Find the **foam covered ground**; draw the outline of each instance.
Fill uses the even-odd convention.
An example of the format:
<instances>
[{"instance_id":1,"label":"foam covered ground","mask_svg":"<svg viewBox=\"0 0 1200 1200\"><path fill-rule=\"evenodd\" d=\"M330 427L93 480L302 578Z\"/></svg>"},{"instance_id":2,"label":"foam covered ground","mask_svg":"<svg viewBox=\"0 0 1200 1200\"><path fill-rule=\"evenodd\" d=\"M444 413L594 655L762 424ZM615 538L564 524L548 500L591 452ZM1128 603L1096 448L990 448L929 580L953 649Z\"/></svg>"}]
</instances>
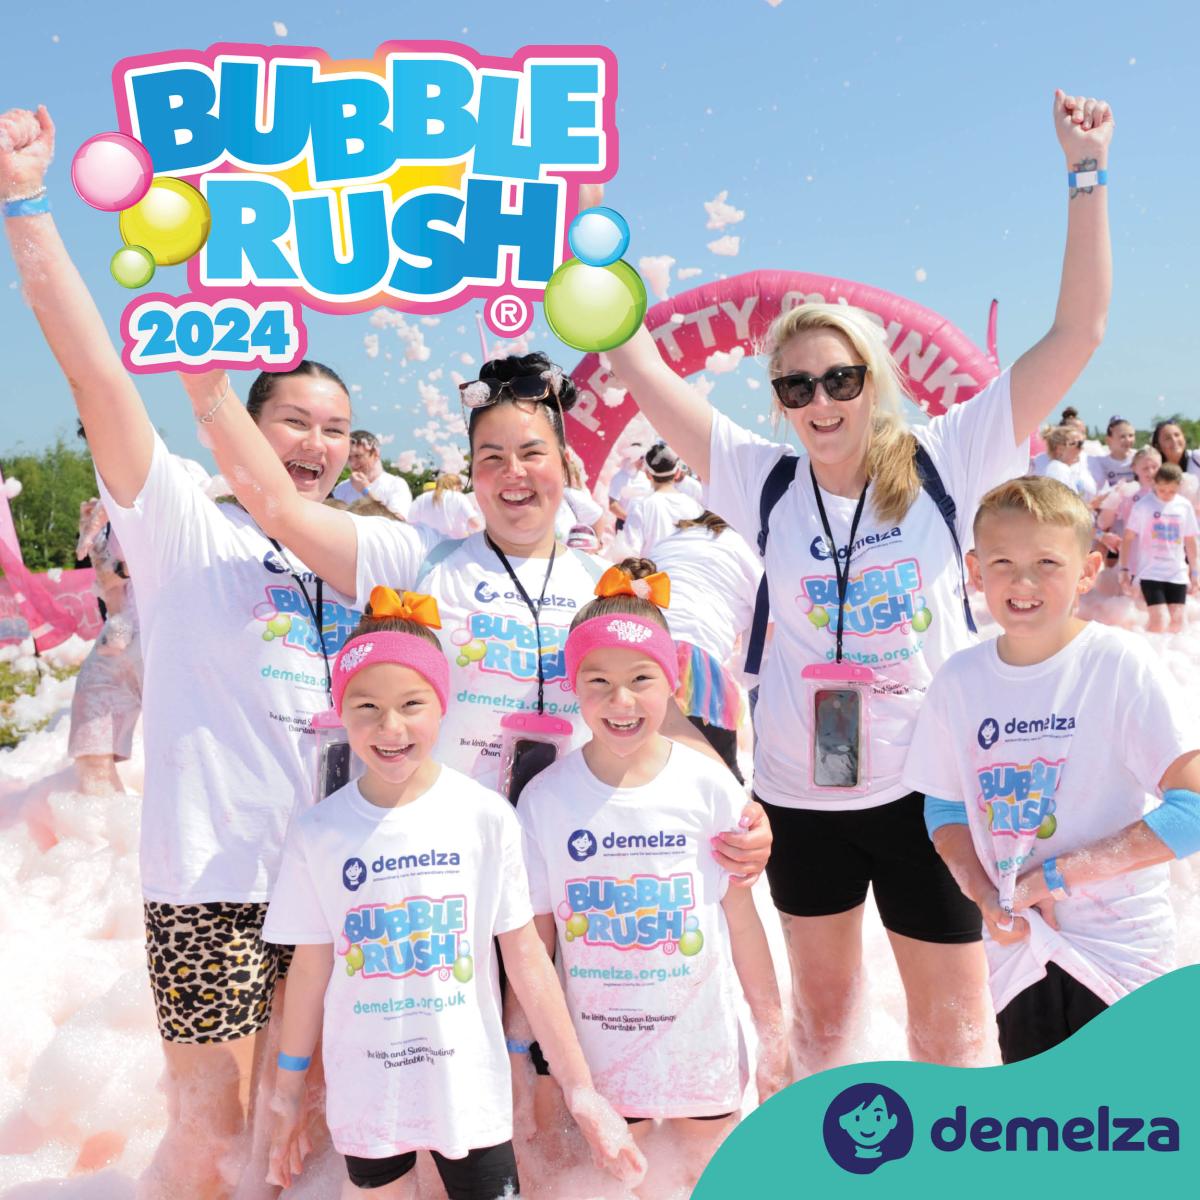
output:
<instances>
[{"instance_id":1,"label":"foam covered ground","mask_svg":"<svg viewBox=\"0 0 1200 1200\"><path fill-rule=\"evenodd\" d=\"M119 769L130 795L101 799L80 795L66 749L72 680L60 682L47 675L27 703L29 720L50 716L50 725L0 755L0 973L5 981L0 997L0 1196L7 1200L122 1200L131 1197L164 1127L164 1097L158 1089L161 1061L143 958L137 848L142 770L140 734L131 760ZM902 993L885 936L872 912L868 918L866 1019L858 1045L863 1060L905 1058ZM1194 862L1175 865L1173 897L1179 922L1180 964L1200 962L1200 869ZM1200 610L1192 604L1193 632L1152 638L1164 661L1196 701L1200 664ZM323 1200L338 1192L341 1165L329 1154L311 1163L289 1196ZM1107 583L1089 602L1086 614L1140 630L1146 617ZM559 1182L557 1196L620 1195L618 1186L607 1187L583 1166ZM785 993L788 976L782 942L764 885L756 891ZM536 1159L523 1159L527 1193L536 1195ZM423 1168L423 1196L442 1194ZM87 649L81 644L63 649L67 661Z\"/></svg>"}]
</instances>

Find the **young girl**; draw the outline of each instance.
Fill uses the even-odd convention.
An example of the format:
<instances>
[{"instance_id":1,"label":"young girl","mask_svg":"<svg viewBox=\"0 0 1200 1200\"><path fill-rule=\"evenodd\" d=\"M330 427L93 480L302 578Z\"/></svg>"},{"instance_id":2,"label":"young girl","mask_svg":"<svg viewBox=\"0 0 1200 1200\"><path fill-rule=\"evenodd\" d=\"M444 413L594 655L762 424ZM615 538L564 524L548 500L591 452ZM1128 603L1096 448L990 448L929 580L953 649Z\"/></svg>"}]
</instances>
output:
<instances>
[{"instance_id":1,"label":"young girl","mask_svg":"<svg viewBox=\"0 0 1200 1200\"><path fill-rule=\"evenodd\" d=\"M566 666L592 740L539 774L523 791L518 810L525 832L535 922L552 953L557 945L570 1012L599 1092L634 1126L650 1162L645 1195L693 1185L737 1117L744 1082L734 999L734 968L750 1007L758 1035L757 1093L762 1101L789 1082L789 1065L778 990L767 942L749 891L728 888L728 878L707 853L710 838L738 823L745 795L732 778L699 752L665 739L660 730L678 680L676 649L660 609L669 599L669 581L646 560L627 560L601 577L594 599L575 616L565 648ZM662 1118L675 1169L647 1145L653 1119ZM547 1048L550 1069L557 1079L559 1067Z\"/></svg>"},{"instance_id":2,"label":"young girl","mask_svg":"<svg viewBox=\"0 0 1200 1200\"><path fill-rule=\"evenodd\" d=\"M1162 463L1161 454L1151 446L1146 446L1136 452L1132 461L1134 479L1116 483L1106 494L1096 516L1096 526L1099 533L1098 539L1108 552L1111 560L1110 565L1115 565L1121 546L1125 524L1134 504L1153 489L1155 475Z\"/></svg>"},{"instance_id":3,"label":"young girl","mask_svg":"<svg viewBox=\"0 0 1200 1200\"><path fill-rule=\"evenodd\" d=\"M1188 590L1196 592L1198 584L1197 539L1200 534L1194 510L1179 494L1183 473L1176 464L1164 462L1155 474L1153 491L1139 500L1132 508L1126 523L1121 556L1121 580L1123 589L1130 595L1136 578L1149 612L1149 632L1163 632L1167 626L1165 608L1169 613L1170 633L1182 632Z\"/></svg>"},{"instance_id":4,"label":"young girl","mask_svg":"<svg viewBox=\"0 0 1200 1200\"><path fill-rule=\"evenodd\" d=\"M502 1028L493 937L498 937L507 972L537 1034L561 1066L567 1103L601 1163L633 1183L642 1176L645 1162L610 1108L595 1092L553 972L532 922L517 820L506 800L431 757L447 702L449 668L433 629L441 626L435 600L375 587L369 612L337 657L333 670L333 700L366 773L293 821L263 937L297 947L288 982L274 1109L277 1115L271 1149L271 1181L288 1187L304 1157L304 1078L319 1037L327 1086L327 1117L335 1148L345 1156L349 1178L343 1197L372 1188L381 1200L410 1197L416 1149L430 1149L451 1200L486 1200L519 1191L512 1141L511 1084Z\"/></svg>"}]
</instances>

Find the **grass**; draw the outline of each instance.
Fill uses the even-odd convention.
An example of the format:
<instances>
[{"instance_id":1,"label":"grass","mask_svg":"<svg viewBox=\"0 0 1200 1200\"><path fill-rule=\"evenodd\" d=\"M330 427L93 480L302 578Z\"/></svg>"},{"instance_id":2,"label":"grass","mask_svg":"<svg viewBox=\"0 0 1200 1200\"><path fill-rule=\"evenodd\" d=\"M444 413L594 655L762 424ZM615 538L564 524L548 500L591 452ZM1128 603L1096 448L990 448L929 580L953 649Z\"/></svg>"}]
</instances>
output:
<instances>
[{"instance_id":1,"label":"grass","mask_svg":"<svg viewBox=\"0 0 1200 1200\"><path fill-rule=\"evenodd\" d=\"M31 727L19 726L12 717L12 704L20 695L31 695L36 693L41 677L38 672L16 671L10 662L0 662L0 750L13 748L26 736L44 727L49 721L42 721ZM42 663L42 671L48 672L55 678L61 680L76 674L79 667L54 668Z\"/></svg>"}]
</instances>

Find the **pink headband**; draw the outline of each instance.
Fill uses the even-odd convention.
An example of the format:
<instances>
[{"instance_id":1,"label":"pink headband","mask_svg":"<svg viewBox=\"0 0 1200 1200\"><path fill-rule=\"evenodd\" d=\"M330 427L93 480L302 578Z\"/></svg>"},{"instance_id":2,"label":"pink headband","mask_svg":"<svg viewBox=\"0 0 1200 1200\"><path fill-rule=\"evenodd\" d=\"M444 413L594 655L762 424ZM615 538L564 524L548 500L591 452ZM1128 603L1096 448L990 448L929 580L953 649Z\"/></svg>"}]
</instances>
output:
<instances>
[{"instance_id":1,"label":"pink headband","mask_svg":"<svg viewBox=\"0 0 1200 1200\"><path fill-rule=\"evenodd\" d=\"M390 631L361 635L345 643L337 656L332 669L332 685L334 706L340 717L344 692L351 678L365 667L385 663L390 663L410 668L425 678L437 695L444 715L446 711L449 682L449 668L447 660L438 647L418 635Z\"/></svg>"},{"instance_id":2,"label":"pink headband","mask_svg":"<svg viewBox=\"0 0 1200 1200\"><path fill-rule=\"evenodd\" d=\"M640 650L660 665L673 690L678 686L678 664L675 644L669 632L655 622L627 614L611 614L589 619L572 630L568 636L565 651L567 677L574 690L578 672L583 661L593 650L611 647Z\"/></svg>"}]
</instances>

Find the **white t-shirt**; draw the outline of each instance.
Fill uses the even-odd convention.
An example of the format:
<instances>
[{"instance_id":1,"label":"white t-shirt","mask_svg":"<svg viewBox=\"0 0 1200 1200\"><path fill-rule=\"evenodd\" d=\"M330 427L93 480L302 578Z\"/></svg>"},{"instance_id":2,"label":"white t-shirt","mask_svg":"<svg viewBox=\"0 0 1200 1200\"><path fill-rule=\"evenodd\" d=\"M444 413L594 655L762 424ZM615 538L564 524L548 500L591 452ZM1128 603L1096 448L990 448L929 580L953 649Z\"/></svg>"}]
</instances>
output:
<instances>
[{"instance_id":1,"label":"white t-shirt","mask_svg":"<svg viewBox=\"0 0 1200 1200\"><path fill-rule=\"evenodd\" d=\"M349 504L368 497L382 504L398 517L407 518L413 501L411 491L407 483L402 477L383 470L379 476L368 485L365 493L358 490L351 479L346 479L335 487L332 494L334 498Z\"/></svg>"},{"instance_id":2,"label":"white t-shirt","mask_svg":"<svg viewBox=\"0 0 1200 1200\"><path fill-rule=\"evenodd\" d=\"M750 628L762 567L761 561L737 532L730 528L716 536L700 526L677 531L657 544L652 555L658 569L668 574L671 582L670 604L665 614L674 640L697 645L722 664L730 662L737 638Z\"/></svg>"},{"instance_id":3,"label":"white t-shirt","mask_svg":"<svg viewBox=\"0 0 1200 1200\"><path fill-rule=\"evenodd\" d=\"M1110 454L1090 456L1086 458L1085 462L1095 484L1095 489L1097 493L1125 481L1135 480L1133 465L1134 450L1130 452L1124 459L1116 458Z\"/></svg>"},{"instance_id":4,"label":"white t-shirt","mask_svg":"<svg viewBox=\"0 0 1200 1200\"><path fill-rule=\"evenodd\" d=\"M676 532L678 521L698 518L704 511L702 503L672 488L635 498L626 505L626 524L615 540L611 554L616 560L628 556L653 558L654 548L662 541Z\"/></svg>"},{"instance_id":5,"label":"white t-shirt","mask_svg":"<svg viewBox=\"0 0 1200 1200\"><path fill-rule=\"evenodd\" d=\"M1046 468L1051 460L1048 452L1044 451L1035 455L1030 459L1028 473L1034 475L1042 476L1046 474Z\"/></svg>"},{"instance_id":6,"label":"white t-shirt","mask_svg":"<svg viewBox=\"0 0 1200 1200\"><path fill-rule=\"evenodd\" d=\"M774 637L762 674L756 714L755 793L773 804L794 808L855 809L884 804L905 794L900 775L916 715L932 674L951 654L972 642L963 611L958 558L946 524L932 500L922 490L899 527L879 522L867 497L852 555L845 616L844 659L871 666L877 674L869 707L870 787L866 793L832 799L811 793L811 701L800 675L804 665L834 661L837 618L837 585L816 503L806 457L801 457L794 481L772 513L766 559ZM957 508L957 533L964 552L972 545L971 527L978 500L990 488L1025 471L1029 446L1014 444L1009 377L1007 370L975 397L911 431L924 444ZM788 447L758 441L723 415L715 414L711 442L709 504L754 546L758 538L760 494L768 472ZM822 493L835 543L844 552L857 500Z\"/></svg>"},{"instance_id":7,"label":"white t-shirt","mask_svg":"<svg viewBox=\"0 0 1200 1200\"><path fill-rule=\"evenodd\" d=\"M1148 493L1150 489L1143 490L1140 483L1136 479L1122 482L1115 485L1106 495L1099 512L1113 515L1109 532L1122 533L1130 511L1135 503Z\"/></svg>"},{"instance_id":8,"label":"white t-shirt","mask_svg":"<svg viewBox=\"0 0 1200 1200\"><path fill-rule=\"evenodd\" d=\"M277 885L264 925L264 940L286 944L335 944L335 963L324 998L322 1054L327 1085L327 1120L335 1147L341 1153L376 1159L429 1148L451 1158L509 1140L512 1128L511 1081L504 1039L493 936L525 926L532 918L517 818L506 800L444 766L432 788L406 806L390 810L370 804L353 782L302 814L291 826Z\"/></svg>"},{"instance_id":9,"label":"white t-shirt","mask_svg":"<svg viewBox=\"0 0 1200 1200\"><path fill-rule=\"evenodd\" d=\"M167 903L260 902L269 899L289 817L295 807L310 802L316 765L316 739L309 724L313 714L329 709L321 642L331 659L360 618L351 599L323 586L320 636L314 629L310 609L287 564L292 564L316 606L317 578L293 555L281 556L243 508L231 503L213 504L157 436L145 485L131 507L121 507L101 485L101 496L125 554L136 595L144 659L145 778L140 861L144 897Z\"/></svg>"},{"instance_id":10,"label":"white t-shirt","mask_svg":"<svg viewBox=\"0 0 1200 1200\"><path fill-rule=\"evenodd\" d=\"M455 546L418 580L428 545L413 527L378 518L361 520L358 526L358 589L365 601L376 584L432 594L438 601L442 624L439 635L450 663L449 708L435 752L437 759L493 788L498 787L502 720L505 714L536 711L538 690L535 629L532 615L482 533L474 534ZM569 720L575 729L571 745L587 740L587 730L578 716L578 701L567 685L564 652L567 633L575 612L593 597L595 582L606 566L600 560L560 547L547 581L548 558L508 560L535 605L545 589L541 618L546 713Z\"/></svg>"},{"instance_id":11,"label":"white t-shirt","mask_svg":"<svg viewBox=\"0 0 1200 1200\"><path fill-rule=\"evenodd\" d=\"M1096 482L1084 462L1080 460L1073 464L1067 464L1061 461L1052 459L1047 462L1043 475L1056 480L1075 491L1085 502L1090 501L1096 493Z\"/></svg>"},{"instance_id":12,"label":"white t-shirt","mask_svg":"<svg viewBox=\"0 0 1200 1200\"><path fill-rule=\"evenodd\" d=\"M687 747L673 743L667 766L650 785L614 790L593 776L580 750L558 761L527 784L519 803L534 912L554 914L558 932L558 963L576 1032L598 1090L621 1115L631 1117L715 1116L739 1108L743 1081L735 1002L736 984L722 902L728 879L710 854L709 838L737 826L745 795L728 773L714 768L710 759Z\"/></svg>"},{"instance_id":13,"label":"white t-shirt","mask_svg":"<svg viewBox=\"0 0 1200 1200\"><path fill-rule=\"evenodd\" d=\"M1165 505L1152 490L1132 506L1126 522L1126 532L1137 535L1136 551L1137 563L1131 569L1136 577L1165 583L1184 584L1188 583L1188 567L1185 555L1185 539L1200 535L1193 506L1179 494Z\"/></svg>"},{"instance_id":14,"label":"white t-shirt","mask_svg":"<svg viewBox=\"0 0 1200 1200\"><path fill-rule=\"evenodd\" d=\"M564 542L573 526L580 524L592 527L605 515L605 511L594 499L586 489L564 488L562 501L556 514L555 531L557 539Z\"/></svg>"},{"instance_id":15,"label":"white t-shirt","mask_svg":"<svg viewBox=\"0 0 1200 1200\"><path fill-rule=\"evenodd\" d=\"M675 483L678 491L690 497L703 505L705 500L703 483L696 477L686 473Z\"/></svg>"},{"instance_id":16,"label":"white t-shirt","mask_svg":"<svg viewBox=\"0 0 1200 1200\"><path fill-rule=\"evenodd\" d=\"M1138 820L1157 805L1156 790L1163 774L1179 755L1200 747L1200 734L1182 691L1145 641L1124 630L1090 622L1063 650L1040 664L1019 668L1001 662L994 639L956 654L938 673L923 704L904 774L905 787L966 805L975 850L990 879L999 887L1002 875L1022 874L1052 857L1083 847ZM1168 866L1162 865L1073 888L1070 897L1055 904L1058 932L1030 910L1031 938L1005 947L985 939L996 1011L1043 975L1051 959L1109 1004L1173 966L1173 916L1167 896Z\"/></svg>"},{"instance_id":17,"label":"white t-shirt","mask_svg":"<svg viewBox=\"0 0 1200 1200\"><path fill-rule=\"evenodd\" d=\"M472 496L447 489L437 501L432 491L423 493L414 500L409 511L408 518L410 523L425 526L443 538L462 539L471 534L471 522L480 522L481 516L477 503Z\"/></svg>"},{"instance_id":18,"label":"white t-shirt","mask_svg":"<svg viewBox=\"0 0 1200 1200\"><path fill-rule=\"evenodd\" d=\"M631 500L637 497L651 494L652 485L640 467L632 470L622 467L615 472L609 484L609 498L627 509Z\"/></svg>"}]
</instances>

